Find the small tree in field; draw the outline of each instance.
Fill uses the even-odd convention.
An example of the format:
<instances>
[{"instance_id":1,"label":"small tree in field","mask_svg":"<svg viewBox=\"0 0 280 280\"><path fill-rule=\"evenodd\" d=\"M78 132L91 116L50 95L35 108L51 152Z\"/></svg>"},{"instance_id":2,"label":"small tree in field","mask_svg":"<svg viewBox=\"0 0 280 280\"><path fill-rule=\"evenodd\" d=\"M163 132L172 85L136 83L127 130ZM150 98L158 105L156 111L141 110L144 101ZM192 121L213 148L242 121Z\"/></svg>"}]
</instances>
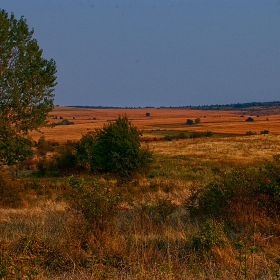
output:
<instances>
[{"instance_id":1,"label":"small tree in field","mask_svg":"<svg viewBox=\"0 0 280 280\"><path fill-rule=\"evenodd\" d=\"M98 129L83 136L79 143L77 145L77 156L80 162L86 162L89 164L91 171L98 171L117 173L122 179L130 177L135 172L142 170L148 166L152 159L151 152L146 149L141 148L141 141L140 137L141 133L136 127L131 124L126 116L122 117L119 117L116 121L106 125L104 125L102 129Z\"/></svg>"},{"instance_id":2,"label":"small tree in field","mask_svg":"<svg viewBox=\"0 0 280 280\"><path fill-rule=\"evenodd\" d=\"M249 122L254 122L254 118L250 117L249 117L244 121Z\"/></svg>"},{"instance_id":3,"label":"small tree in field","mask_svg":"<svg viewBox=\"0 0 280 280\"><path fill-rule=\"evenodd\" d=\"M42 51L39 47L36 40L32 38L34 31L29 29L25 19L22 16L18 21L12 13L9 17L5 10L0 10L0 163L4 163L10 165L23 160L31 154L30 142L28 138L29 131L36 130L41 126L46 124L46 119L48 114L53 108L53 93L56 83L56 66L54 60L47 60L42 57Z\"/></svg>"}]
</instances>

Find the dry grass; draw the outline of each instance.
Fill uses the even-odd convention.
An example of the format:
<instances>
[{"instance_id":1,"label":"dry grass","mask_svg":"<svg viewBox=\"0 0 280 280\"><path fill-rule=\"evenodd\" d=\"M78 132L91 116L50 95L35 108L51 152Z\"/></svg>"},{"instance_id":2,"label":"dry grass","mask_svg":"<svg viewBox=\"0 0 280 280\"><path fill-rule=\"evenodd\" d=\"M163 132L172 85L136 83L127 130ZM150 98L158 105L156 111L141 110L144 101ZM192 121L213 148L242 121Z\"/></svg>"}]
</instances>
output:
<instances>
[{"instance_id":1,"label":"dry grass","mask_svg":"<svg viewBox=\"0 0 280 280\"><path fill-rule=\"evenodd\" d=\"M240 265L244 266L244 261L238 261L239 254L232 244L232 240L226 239L226 246L215 246L209 250L203 250L199 253L189 248L191 243L191 238L200 231L199 225L190 223L183 208L179 207L165 222L159 222L139 204L128 207L123 206L113 226L108 228L97 240L92 232L89 250L81 249L80 222L71 216L66 205L62 203L41 200L38 204L25 209L13 210L1 210L1 243L12 244L17 246L19 238L27 236L37 236L56 250L62 252L66 258L70 259L68 270L56 273L42 269L35 279L128 279L207 279L211 280L218 279L245 279L244 275L240 272ZM277 258L278 252L274 245L279 243L276 237L269 238L264 234L256 232L252 241L247 246L255 246L261 250L253 255L248 251L246 256L242 253L246 259L246 266L248 270L247 279L276 279L269 267L278 268L273 259ZM78 262L83 259L88 261L87 268L81 268ZM144 193L146 199L151 199L148 193ZM174 189L168 195L172 198Z\"/></svg>"},{"instance_id":2,"label":"dry grass","mask_svg":"<svg viewBox=\"0 0 280 280\"><path fill-rule=\"evenodd\" d=\"M38 268L38 274L31 279L157 279L269 279L279 279L280 269L277 259L279 259L279 221L270 219L261 215L255 216L253 226L249 222L250 209L255 210L252 205L246 211L239 204L233 205L240 215L234 221L241 224L235 231L229 227L222 235L217 227L205 238L222 238L224 245L219 244L198 250L193 247L193 237L203 236L203 225L197 220L192 219L184 204L193 188L204 186L216 178L215 169L229 169L234 166L258 166L265 160L269 160L280 151L280 130L278 113L258 112L246 112L248 116L252 113L259 114L254 123L247 123L240 115L241 111L206 111L183 109L84 109L56 107L53 115L62 116L76 124L43 129L46 139L62 143L68 140L79 140L81 135L92 129L100 127L108 120L112 120L123 114L127 115L138 128L150 130L155 129L190 130L243 134L248 131L268 130L272 133L268 135L212 137L166 141L154 141L147 144L155 155L155 161L149 174L145 177L140 175L131 184L116 187L116 183L105 178L99 178L99 182L122 195L122 202L117 208L117 215L107 222L107 226L102 230L95 228L85 231L85 222L80 213L70 208L65 199L65 180L46 179L42 182L26 178L27 194L22 193L23 207L16 209L8 208L0 210L0 261L11 262L11 272L17 267L26 266L24 271L31 271ZM40 267L38 262L30 262L31 255L18 254L20 239L35 237L39 239L33 248L39 257L62 256L65 267L59 270L49 267ZM201 123L187 128L185 122L187 118L193 118L201 117ZM236 248L235 242L242 240L245 244L240 251ZM45 241L44 250L37 252L38 246L44 246L39 241ZM252 253L248 248L253 245L259 250ZM6 250L13 256L14 260L6 254ZM145 116L146 111L150 113L150 117ZM23 251L27 252L26 246Z\"/></svg>"},{"instance_id":3,"label":"dry grass","mask_svg":"<svg viewBox=\"0 0 280 280\"><path fill-rule=\"evenodd\" d=\"M188 139L159 142L157 141L149 143L150 149L156 154L174 156L186 156L198 159L200 161L211 161L236 165L245 165L254 162L261 162L265 160L271 160L273 155L277 154L280 150L280 136L274 135L258 135L254 136L245 136L214 138L208 138Z\"/></svg>"},{"instance_id":4,"label":"dry grass","mask_svg":"<svg viewBox=\"0 0 280 280\"><path fill-rule=\"evenodd\" d=\"M65 240L65 226L66 214L65 210L67 205L63 202L48 201L42 200L37 200L37 202L32 204L25 208L19 209L0 209L0 224L1 240L5 242L13 242L18 239L19 236L30 235L38 235L44 238L51 238L52 242L59 243L63 243Z\"/></svg>"}]
</instances>

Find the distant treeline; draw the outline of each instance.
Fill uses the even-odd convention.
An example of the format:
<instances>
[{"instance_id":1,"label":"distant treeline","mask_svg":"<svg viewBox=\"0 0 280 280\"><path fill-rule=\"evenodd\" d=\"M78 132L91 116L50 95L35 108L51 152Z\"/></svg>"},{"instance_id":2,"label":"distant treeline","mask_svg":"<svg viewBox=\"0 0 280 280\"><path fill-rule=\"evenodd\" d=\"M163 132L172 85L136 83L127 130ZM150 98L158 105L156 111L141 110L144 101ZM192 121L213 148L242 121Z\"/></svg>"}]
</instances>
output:
<instances>
[{"instance_id":1,"label":"distant treeline","mask_svg":"<svg viewBox=\"0 0 280 280\"><path fill-rule=\"evenodd\" d=\"M255 107L262 107L266 108L275 107L280 107L280 101L273 101L269 102L256 102L238 103L219 105L220 104L212 105L208 105L190 106L192 105L186 106L173 106L175 107L169 106L164 106L156 107L152 106L140 107L129 107L125 106L125 107L104 106L84 106L80 105L70 106L65 106L67 107L84 108L105 109L124 109L151 108L158 108L156 109L165 108L188 108L192 109L211 110L222 110L239 109Z\"/></svg>"},{"instance_id":2,"label":"distant treeline","mask_svg":"<svg viewBox=\"0 0 280 280\"><path fill-rule=\"evenodd\" d=\"M220 110L225 109L223 110L236 109L240 109L256 107L271 108L280 107L280 101L274 101L270 102L257 102L239 103L229 104L221 105L215 104L217 105L212 105L194 106L190 106L190 108L194 109L213 110Z\"/></svg>"}]
</instances>

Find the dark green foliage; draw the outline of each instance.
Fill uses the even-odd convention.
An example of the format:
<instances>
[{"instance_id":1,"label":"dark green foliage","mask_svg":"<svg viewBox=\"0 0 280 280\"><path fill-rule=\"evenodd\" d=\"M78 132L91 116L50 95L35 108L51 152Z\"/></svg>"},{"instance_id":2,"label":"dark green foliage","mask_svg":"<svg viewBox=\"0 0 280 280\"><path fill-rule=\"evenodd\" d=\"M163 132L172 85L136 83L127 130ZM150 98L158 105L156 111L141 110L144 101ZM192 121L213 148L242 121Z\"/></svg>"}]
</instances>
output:
<instances>
[{"instance_id":1,"label":"dark green foliage","mask_svg":"<svg viewBox=\"0 0 280 280\"><path fill-rule=\"evenodd\" d=\"M37 151L40 156L45 156L47 152L52 152L54 151L54 147L53 147L52 143L46 140L44 135L42 136L41 136L38 140L36 144Z\"/></svg>"},{"instance_id":2,"label":"dark green foliage","mask_svg":"<svg viewBox=\"0 0 280 280\"><path fill-rule=\"evenodd\" d=\"M224 232L223 225L223 224L211 219L207 219L200 230L196 235L192 236L192 247L196 249L197 250L209 250L214 246L216 246L221 247L225 245L226 240L226 236Z\"/></svg>"},{"instance_id":3,"label":"dark green foliage","mask_svg":"<svg viewBox=\"0 0 280 280\"><path fill-rule=\"evenodd\" d=\"M254 118L250 117L249 117L244 121L249 122L253 122L254 120Z\"/></svg>"},{"instance_id":4,"label":"dark green foliage","mask_svg":"<svg viewBox=\"0 0 280 280\"><path fill-rule=\"evenodd\" d=\"M93 133L91 132L83 136L80 141L76 144L76 154L78 162L81 166L89 167L91 172L93 172L94 171L93 166L92 164L94 155L93 152L93 148L95 144L95 138Z\"/></svg>"},{"instance_id":5,"label":"dark green foliage","mask_svg":"<svg viewBox=\"0 0 280 280\"><path fill-rule=\"evenodd\" d=\"M51 159L47 159L46 157L42 157L36 164L36 166L38 171L33 174L34 175L40 177L58 177L60 174L56 164L55 160Z\"/></svg>"},{"instance_id":6,"label":"dark green foliage","mask_svg":"<svg viewBox=\"0 0 280 280\"><path fill-rule=\"evenodd\" d=\"M264 130L260 132L262 133L260 134L269 134L269 130Z\"/></svg>"},{"instance_id":7,"label":"dark green foliage","mask_svg":"<svg viewBox=\"0 0 280 280\"><path fill-rule=\"evenodd\" d=\"M75 168L76 166L76 157L74 153L69 150L65 150L60 152L60 153L61 154L56 157L57 169L63 173L65 172L69 172L70 170Z\"/></svg>"},{"instance_id":8,"label":"dark green foliage","mask_svg":"<svg viewBox=\"0 0 280 280\"><path fill-rule=\"evenodd\" d=\"M73 122L68 121L70 120L64 119L60 122L52 123L52 126L65 125L72 125L75 123Z\"/></svg>"},{"instance_id":9,"label":"dark green foliage","mask_svg":"<svg viewBox=\"0 0 280 280\"><path fill-rule=\"evenodd\" d=\"M68 173L72 170L74 170L77 166L77 160L75 152L75 144L70 141L67 141L67 143L59 148L55 158L56 163L56 167L60 172L61 173Z\"/></svg>"},{"instance_id":10,"label":"dark green foliage","mask_svg":"<svg viewBox=\"0 0 280 280\"><path fill-rule=\"evenodd\" d=\"M16 135L10 135L8 138L6 134L3 138L0 130L0 162L4 163L8 165L13 165L17 163L18 162L22 162L29 157L33 155L32 145L32 141L28 138L26 138Z\"/></svg>"},{"instance_id":11,"label":"dark green foliage","mask_svg":"<svg viewBox=\"0 0 280 280\"><path fill-rule=\"evenodd\" d=\"M188 125L199 124L201 120L200 118L196 118L194 121L191 119L187 119L186 124Z\"/></svg>"},{"instance_id":12,"label":"dark green foliage","mask_svg":"<svg viewBox=\"0 0 280 280\"><path fill-rule=\"evenodd\" d=\"M248 131L244 134L248 136L254 135L258 134L256 132Z\"/></svg>"},{"instance_id":13,"label":"dark green foliage","mask_svg":"<svg viewBox=\"0 0 280 280\"><path fill-rule=\"evenodd\" d=\"M18 21L12 13L9 17L5 10L0 10L0 111L0 162L11 165L23 160L30 155L31 151L29 143L26 139L29 131L36 130L41 126L46 124L46 119L48 114L53 108L53 93L56 83L56 66L54 60L47 60L42 57L42 51L39 47L36 40L32 38L34 31L29 29L25 19L22 16Z\"/></svg>"},{"instance_id":14,"label":"dark green foliage","mask_svg":"<svg viewBox=\"0 0 280 280\"><path fill-rule=\"evenodd\" d=\"M258 196L258 205L266 210L267 213L271 216L278 216L280 212L280 156L275 154L274 158L274 162L267 162L264 167L260 171L260 177L258 187L256 191Z\"/></svg>"},{"instance_id":15,"label":"dark green foliage","mask_svg":"<svg viewBox=\"0 0 280 280\"><path fill-rule=\"evenodd\" d=\"M187 118L186 124L189 125L193 125L194 122L192 121L194 120L188 119Z\"/></svg>"},{"instance_id":16,"label":"dark green foliage","mask_svg":"<svg viewBox=\"0 0 280 280\"><path fill-rule=\"evenodd\" d=\"M276 217L280 212L280 165L279 156L275 156L274 162L268 162L258 169L251 168L247 167L247 169L234 169L229 172L219 173L219 177L214 181L205 187L201 187L193 190L192 194L186 203L187 208L189 209L191 214L197 217L218 217L221 219L228 221L240 217L246 219L249 217L256 217L264 212L271 217Z\"/></svg>"},{"instance_id":17,"label":"dark green foliage","mask_svg":"<svg viewBox=\"0 0 280 280\"><path fill-rule=\"evenodd\" d=\"M197 138L206 137L210 137L214 134L210 131L205 131L207 132L194 132L189 135L190 138Z\"/></svg>"},{"instance_id":18,"label":"dark green foliage","mask_svg":"<svg viewBox=\"0 0 280 280\"><path fill-rule=\"evenodd\" d=\"M162 138L163 140L172 141L173 139L180 140L178 139L183 139L187 138L187 136L184 132L180 132L180 133L173 135L167 135Z\"/></svg>"},{"instance_id":19,"label":"dark green foliage","mask_svg":"<svg viewBox=\"0 0 280 280\"><path fill-rule=\"evenodd\" d=\"M130 177L135 172L140 172L144 169L151 163L152 157L151 152L141 147L141 141L140 137L141 133L136 127L131 124L126 116L122 117L119 117L116 121L102 127L102 129L98 129L83 136L79 143L77 145L77 156L82 164L89 164L91 171L109 172L118 174L122 179Z\"/></svg>"},{"instance_id":20,"label":"dark green foliage","mask_svg":"<svg viewBox=\"0 0 280 280\"><path fill-rule=\"evenodd\" d=\"M204 136L209 137L210 137L214 134L210 131L206 131L204 134Z\"/></svg>"}]
</instances>

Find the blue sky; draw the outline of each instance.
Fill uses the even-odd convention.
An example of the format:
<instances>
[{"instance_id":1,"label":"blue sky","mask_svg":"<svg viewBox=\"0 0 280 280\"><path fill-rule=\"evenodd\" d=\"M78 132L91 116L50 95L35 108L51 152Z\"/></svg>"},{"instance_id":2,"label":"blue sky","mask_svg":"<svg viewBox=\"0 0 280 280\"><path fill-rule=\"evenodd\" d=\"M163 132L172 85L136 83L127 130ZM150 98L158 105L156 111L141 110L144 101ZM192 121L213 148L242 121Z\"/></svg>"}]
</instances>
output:
<instances>
[{"instance_id":1,"label":"blue sky","mask_svg":"<svg viewBox=\"0 0 280 280\"><path fill-rule=\"evenodd\" d=\"M117 106L125 107L209 105L263 101L280 101L280 0L121 0L0 0L0 8L14 13L17 18L24 15L30 28L34 28L35 32L34 36L42 49L44 58L54 58L57 64L57 78L58 84L55 91L55 105L66 105Z\"/></svg>"}]
</instances>

